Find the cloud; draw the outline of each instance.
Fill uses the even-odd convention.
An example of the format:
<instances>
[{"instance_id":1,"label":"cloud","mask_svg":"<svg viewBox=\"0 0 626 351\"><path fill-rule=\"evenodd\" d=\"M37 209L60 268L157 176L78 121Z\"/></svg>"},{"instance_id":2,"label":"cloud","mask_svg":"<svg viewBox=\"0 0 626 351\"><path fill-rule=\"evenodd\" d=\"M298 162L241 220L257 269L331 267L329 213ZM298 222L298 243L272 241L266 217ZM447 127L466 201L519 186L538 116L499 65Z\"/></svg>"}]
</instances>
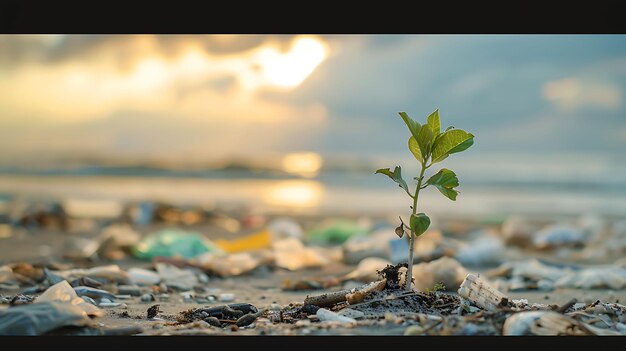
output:
<instances>
[{"instance_id":1,"label":"cloud","mask_svg":"<svg viewBox=\"0 0 626 351\"><path fill-rule=\"evenodd\" d=\"M552 103L558 108L563 110L570 111L576 110L585 107L596 107L613 110L620 108L622 105L622 92L619 87L606 83L590 82L571 77L563 79L551 81L544 84L541 91L543 98Z\"/></svg>"}]
</instances>

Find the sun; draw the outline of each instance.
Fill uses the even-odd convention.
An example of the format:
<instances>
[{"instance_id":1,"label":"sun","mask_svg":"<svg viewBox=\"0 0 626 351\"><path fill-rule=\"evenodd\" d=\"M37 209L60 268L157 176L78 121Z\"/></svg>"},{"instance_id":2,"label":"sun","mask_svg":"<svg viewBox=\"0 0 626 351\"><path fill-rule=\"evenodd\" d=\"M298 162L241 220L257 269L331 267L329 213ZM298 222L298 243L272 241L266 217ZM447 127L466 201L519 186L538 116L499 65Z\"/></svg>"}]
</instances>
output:
<instances>
[{"instance_id":1,"label":"sun","mask_svg":"<svg viewBox=\"0 0 626 351\"><path fill-rule=\"evenodd\" d=\"M261 78L265 84L285 88L293 88L299 85L325 60L328 55L328 51L325 45L318 40L312 37L304 37L296 39L291 48L288 52L283 54L273 48L265 48L259 52L255 58L257 63L260 68L260 74Z\"/></svg>"}]
</instances>

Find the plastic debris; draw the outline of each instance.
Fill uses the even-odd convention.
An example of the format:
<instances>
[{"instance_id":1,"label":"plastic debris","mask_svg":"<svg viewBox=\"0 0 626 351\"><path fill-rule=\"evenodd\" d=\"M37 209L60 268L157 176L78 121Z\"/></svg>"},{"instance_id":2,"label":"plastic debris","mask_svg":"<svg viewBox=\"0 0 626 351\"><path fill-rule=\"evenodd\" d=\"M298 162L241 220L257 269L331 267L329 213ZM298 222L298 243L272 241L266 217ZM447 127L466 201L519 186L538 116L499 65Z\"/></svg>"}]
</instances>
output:
<instances>
[{"instance_id":1,"label":"plastic debris","mask_svg":"<svg viewBox=\"0 0 626 351\"><path fill-rule=\"evenodd\" d=\"M133 284L140 285L155 285L160 283L161 277L155 272L150 270L139 268L133 267L128 270L128 275Z\"/></svg>"},{"instance_id":2,"label":"plastic debris","mask_svg":"<svg viewBox=\"0 0 626 351\"><path fill-rule=\"evenodd\" d=\"M75 304L55 301L50 301L18 306L4 310L0 310L0 335L13 335L34 336L43 334L61 327L70 326L75 326L80 327L89 325L91 321L84 309Z\"/></svg>"},{"instance_id":3,"label":"plastic debris","mask_svg":"<svg viewBox=\"0 0 626 351\"><path fill-rule=\"evenodd\" d=\"M272 242L272 236L271 232L267 230L263 230L263 231L232 240L217 239L214 241L216 245L226 252L231 253L235 253L248 251L252 251L270 247Z\"/></svg>"},{"instance_id":4,"label":"plastic debris","mask_svg":"<svg viewBox=\"0 0 626 351\"><path fill-rule=\"evenodd\" d=\"M51 302L62 302L71 304L80 308L86 315L93 316L102 316L103 312L95 306L88 303L77 295L74 289L69 284L67 281L62 281L50 287L41 295L35 299L34 303Z\"/></svg>"},{"instance_id":5,"label":"plastic debris","mask_svg":"<svg viewBox=\"0 0 626 351\"><path fill-rule=\"evenodd\" d=\"M198 233L177 229L165 229L150 235L139 242L133 249L133 254L137 257L143 259L152 259L158 257L178 257L188 259L192 258L207 252L218 252L222 251L212 242Z\"/></svg>"},{"instance_id":6,"label":"plastic debris","mask_svg":"<svg viewBox=\"0 0 626 351\"><path fill-rule=\"evenodd\" d=\"M316 244L341 244L348 240L351 237L357 235L367 235L367 228L355 222L344 220L327 220L322 223L308 232L307 239L308 242Z\"/></svg>"},{"instance_id":7,"label":"plastic debris","mask_svg":"<svg viewBox=\"0 0 626 351\"><path fill-rule=\"evenodd\" d=\"M168 287L169 288L173 288L181 290L191 290L194 286L198 284L199 282L194 272L189 270L180 269L173 265L162 263L157 263L156 266L157 272Z\"/></svg>"}]
</instances>

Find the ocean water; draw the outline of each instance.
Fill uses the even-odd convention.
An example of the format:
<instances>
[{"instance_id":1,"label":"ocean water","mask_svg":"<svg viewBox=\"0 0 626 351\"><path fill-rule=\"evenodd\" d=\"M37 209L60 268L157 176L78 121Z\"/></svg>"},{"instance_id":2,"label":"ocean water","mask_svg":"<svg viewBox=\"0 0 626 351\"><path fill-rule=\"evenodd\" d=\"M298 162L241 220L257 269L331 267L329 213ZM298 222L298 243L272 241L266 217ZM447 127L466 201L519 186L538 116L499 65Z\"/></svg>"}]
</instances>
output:
<instances>
[{"instance_id":1,"label":"ocean water","mask_svg":"<svg viewBox=\"0 0 626 351\"><path fill-rule=\"evenodd\" d=\"M281 212L343 214L410 214L411 199L394 183L382 175L368 172L339 169L324 170L312 178L295 177L278 172L260 172L247 169L184 171L165 170L154 168L114 168L90 167L71 170L47 169L39 171L11 169L0 170L0 202L9 202L16 199L32 200L133 201L155 200L178 204L207 204L225 206L249 206L260 212ZM450 201L432 187L421 192L418 210L435 215L448 215L469 217L502 216L515 213L541 216L594 214L626 218L626 171L611 162L591 164L582 169L576 159L569 167L562 162L557 167L547 162L531 170L522 162L507 165L487 159L483 164L457 162L455 169L461 180L460 193L456 201ZM405 172L405 179L411 179L409 170Z\"/></svg>"}]
</instances>

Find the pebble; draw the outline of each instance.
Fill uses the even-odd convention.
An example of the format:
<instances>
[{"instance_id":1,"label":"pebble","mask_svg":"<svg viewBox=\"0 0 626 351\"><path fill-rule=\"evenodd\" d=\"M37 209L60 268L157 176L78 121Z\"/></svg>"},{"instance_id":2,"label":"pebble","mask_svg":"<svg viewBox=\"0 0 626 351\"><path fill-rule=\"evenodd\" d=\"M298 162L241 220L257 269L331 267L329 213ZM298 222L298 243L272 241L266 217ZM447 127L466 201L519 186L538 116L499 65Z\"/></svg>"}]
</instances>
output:
<instances>
[{"instance_id":1,"label":"pebble","mask_svg":"<svg viewBox=\"0 0 626 351\"><path fill-rule=\"evenodd\" d=\"M169 301L169 295L167 294L162 294L160 295L159 296L159 301L165 302Z\"/></svg>"},{"instance_id":2,"label":"pebble","mask_svg":"<svg viewBox=\"0 0 626 351\"><path fill-rule=\"evenodd\" d=\"M141 302L151 302L156 300L156 298L151 294L145 294L140 297Z\"/></svg>"},{"instance_id":3,"label":"pebble","mask_svg":"<svg viewBox=\"0 0 626 351\"><path fill-rule=\"evenodd\" d=\"M184 293L180 293L184 302L188 303L193 301L194 296L192 292L182 292Z\"/></svg>"},{"instance_id":4,"label":"pebble","mask_svg":"<svg viewBox=\"0 0 626 351\"><path fill-rule=\"evenodd\" d=\"M141 296L142 294L141 290L139 286L133 285L121 285L119 286L118 287L118 294L122 295Z\"/></svg>"},{"instance_id":5,"label":"pebble","mask_svg":"<svg viewBox=\"0 0 626 351\"><path fill-rule=\"evenodd\" d=\"M206 274L202 273L198 274L198 279L201 283L205 284L209 282L210 279L209 278Z\"/></svg>"},{"instance_id":6,"label":"pebble","mask_svg":"<svg viewBox=\"0 0 626 351\"><path fill-rule=\"evenodd\" d=\"M163 281L159 286L161 294L162 293L166 293L168 292L168 288L166 284Z\"/></svg>"},{"instance_id":7,"label":"pebble","mask_svg":"<svg viewBox=\"0 0 626 351\"><path fill-rule=\"evenodd\" d=\"M231 293L223 293L219 295L219 300L223 302L231 302L235 300L235 295Z\"/></svg>"}]
</instances>

